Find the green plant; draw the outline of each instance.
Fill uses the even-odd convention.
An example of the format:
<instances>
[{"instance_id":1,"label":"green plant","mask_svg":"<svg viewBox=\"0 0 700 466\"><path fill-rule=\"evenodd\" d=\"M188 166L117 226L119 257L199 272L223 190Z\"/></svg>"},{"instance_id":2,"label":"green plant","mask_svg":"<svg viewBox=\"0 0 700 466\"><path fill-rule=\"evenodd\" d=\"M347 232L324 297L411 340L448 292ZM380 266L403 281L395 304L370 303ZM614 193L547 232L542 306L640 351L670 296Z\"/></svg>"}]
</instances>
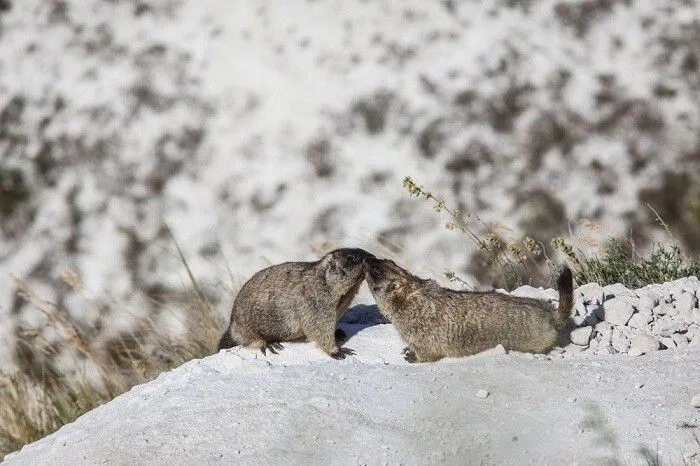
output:
<instances>
[{"instance_id":1,"label":"green plant","mask_svg":"<svg viewBox=\"0 0 700 466\"><path fill-rule=\"evenodd\" d=\"M594 282L603 286L619 282L629 288L638 288L654 283L662 283L693 275L700 276L700 261L688 259L677 244L666 245L656 242L648 254L644 255L637 252L629 240L616 238L609 239L603 246L601 256L585 257L581 252L576 250L560 236L552 240L552 247L562 252L571 262L575 281L580 284Z\"/></svg>"},{"instance_id":2,"label":"green plant","mask_svg":"<svg viewBox=\"0 0 700 466\"><path fill-rule=\"evenodd\" d=\"M662 283L689 276L700 276L700 258L693 259L685 256L666 223L651 206L647 205L656 216L657 221L665 231L670 240L670 244L664 244L657 241L652 243L652 249L645 254L640 253L632 240L625 238L610 238L603 244L601 256L586 257L580 249L576 250L561 237L554 238L551 243L553 248L560 251L571 261L575 281L580 284L595 282L603 286L619 282L629 288L638 288L655 283Z\"/></svg>"}]
</instances>

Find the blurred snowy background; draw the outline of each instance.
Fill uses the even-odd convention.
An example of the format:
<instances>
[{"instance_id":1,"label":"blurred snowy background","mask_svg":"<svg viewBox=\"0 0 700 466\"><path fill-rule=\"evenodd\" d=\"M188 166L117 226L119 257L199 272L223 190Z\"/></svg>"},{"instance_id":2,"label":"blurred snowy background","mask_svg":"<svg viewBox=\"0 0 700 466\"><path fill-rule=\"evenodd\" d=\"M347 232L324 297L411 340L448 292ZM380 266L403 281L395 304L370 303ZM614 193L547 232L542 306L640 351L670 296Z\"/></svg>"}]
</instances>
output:
<instances>
[{"instance_id":1,"label":"blurred snowy background","mask_svg":"<svg viewBox=\"0 0 700 466\"><path fill-rule=\"evenodd\" d=\"M188 285L176 251L162 222L170 225L195 273L223 315L229 311L233 290L254 271L275 261L311 259L322 245L380 245L398 253L422 275L449 268L475 281L482 279L473 244L440 226L447 220L407 195L400 182L408 175L462 209L474 212L512 237L528 234L547 244L552 237L593 228L592 236L630 235L641 248L658 227L650 203L689 252L700 252L700 4L691 0L539 0L349 1L1 0L0 9L0 338L11 338L21 320L40 320L17 295L9 276L23 278L41 297L57 303L88 324L111 312L116 326L128 326L134 309L158 315L160 296L178 297ZM67 269L76 271L87 293L105 303L103 308L86 305L61 278Z\"/></svg>"}]
</instances>

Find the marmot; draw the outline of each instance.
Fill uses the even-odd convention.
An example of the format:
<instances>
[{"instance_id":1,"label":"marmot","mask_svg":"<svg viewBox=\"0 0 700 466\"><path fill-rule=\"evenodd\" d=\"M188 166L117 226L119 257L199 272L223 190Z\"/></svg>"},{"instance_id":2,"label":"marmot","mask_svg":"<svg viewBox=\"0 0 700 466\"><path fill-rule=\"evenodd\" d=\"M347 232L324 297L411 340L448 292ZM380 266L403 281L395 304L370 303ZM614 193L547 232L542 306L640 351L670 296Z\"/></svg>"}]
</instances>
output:
<instances>
[{"instance_id":1,"label":"marmot","mask_svg":"<svg viewBox=\"0 0 700 466\"><path fill-rule=\"evenodd\" d=\"M280 342L307 339L314 342L329 355L337 359L343 359L346 354L353 354L352 350L338 347L336 340L336 323L351 303L364 279L366 259L375 257L364 250L355 248L342 248L329 252L316 262L289 262L271 266L257 272L242 287L233 304L229 326L219 341L218 350L239 345L261 349L264 355L266 349L274 353L283 348Z\"/></svg>"},{"instance_id":2,"label":"marmot","mask_svg":"<svg viewBox=\"0 0 700 466\"><path fill-rule=\"evenodd\" d=\"M474 354L501 344L508 350L537 353L547 352L554 346L559 332L570 316L573 305L573 283L571 270L565 266L558 279L559 301L558 309L543 300L506 295L496 292L476 292L451 290L440 286L433 280L420 279L389 260L368 259L366 277L370 289L382 313L390 319L408 346L404 351L408 362L430 362L446 357L456 357Z\"/></svg>"}]
</instances>

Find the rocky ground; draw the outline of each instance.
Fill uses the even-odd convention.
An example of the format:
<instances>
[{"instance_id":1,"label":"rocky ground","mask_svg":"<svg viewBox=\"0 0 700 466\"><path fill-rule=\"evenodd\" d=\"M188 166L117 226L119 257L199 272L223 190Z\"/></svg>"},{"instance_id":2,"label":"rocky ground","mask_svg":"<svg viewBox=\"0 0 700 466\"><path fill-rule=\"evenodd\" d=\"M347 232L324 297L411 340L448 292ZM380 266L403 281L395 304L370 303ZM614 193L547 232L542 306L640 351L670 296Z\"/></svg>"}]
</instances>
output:
<instances>
[{"instance_id":1,"label":"rocky ground","mask_svg":"<svg viewBox=\"0 0 700 466\"><path fill-rule=\"evenodd\" d=\"M575 327L570 333L571 344L565 347L565 351L574 353L583 351L598 354L610 354L625 353L635 356L663 349L685 348L689 346L700 347L700 310L697 305L700 294L700 281L695 277L688 277L664 284L654 284L635 290L630 290L619 284L602 287L594 282L580 287L576 291L575 310L569 324ZM555 302L558 298L556 291L523 286L513 291L515 295L547 299Z\"/></svg>"},{"instance_id":2,"label":"rocky ground","mask_svg":"<svg viewBox=\"0 0 700 466\"><path fill-rule=\"evenodd\" d=\"M446 360L430 364L407 364L400 355L403 344L391 325L342 324L353 335L347 343L357 354L337 362L306 342L289 344L280 354L266 356L244 349L235 349L189 363L127 393L85 415L55 433L5 458L5 464L93 464L103 462L165 464L217 463L256 464L546 464L648 464L645 459L659 458L663 464L700 464L700 446L697 442L700 420L700 399L693 399L700 386L700 349L688 347L640 355L580 353L539 358L517 353L505 354L494 351L467 358Z\"/></svg>"},{"instance_id":3,"label":"rocky ground","mask_svg":"<svg viewBox=\"0 0 700 466\"><path fill-rule=\"evenodd\" d=\"M651 203L689 251L700 251L697 217L700 138L700 10L696 2L684 0L488 1L316 2L298 0L257 5L224 1L1 1L0 26L0 310L2 337L11 339L18 326L43 322L17 296L8 275L24 278L39 295L62 306L89 326L106 315L128 328L128 312L155 314L183 293L183 270L163 221L170 225L208 294L224 315L234 288L260 266L285 260L310 258L318 244L380 244L428 273L452 269L473 282L489 283L492 277L472 244L440 228L446 220L406 195L400 180L410 174L463 210L478 212L501 236L515 238L528 233L546 245L553 235L584 232L596 242L610 234L631 233L640 249L657 229ZM79 298L60 278L69 268L80 276L86 290L106 304L94 310L81 308Z\"/></svg>"}]
</instances>

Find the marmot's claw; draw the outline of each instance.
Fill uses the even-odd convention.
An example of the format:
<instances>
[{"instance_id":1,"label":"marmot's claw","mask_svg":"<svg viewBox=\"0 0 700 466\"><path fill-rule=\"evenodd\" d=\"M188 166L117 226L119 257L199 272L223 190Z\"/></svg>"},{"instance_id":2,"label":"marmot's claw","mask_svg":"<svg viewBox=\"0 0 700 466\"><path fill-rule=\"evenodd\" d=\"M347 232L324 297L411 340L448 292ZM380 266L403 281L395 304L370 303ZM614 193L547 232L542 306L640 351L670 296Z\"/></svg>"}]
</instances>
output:
<instances>
[{"instance_id":1,"label":"marmot's claw","mask_svg":"<svg viewBox=\"0 0 700 466\"><path fill-rule=\"evenodd\" d=\"M355 355L355 351L353 349L349 348L339 348L337 351L332 354L331 353L331 357L338 360L345 359L346 355Z\"/></svg>"},{"instance_id":2,"label":"marmot's claw","mask_svg":"<svg viewBox=\"0 0 700 466\"><path fill-rule=\"evenodd\" d=\"M410 348L408 346L404 348L403 349L401 352L402 355L405 355L409 353L410 352L411 352Z\"/></svg>"},{"instance_id":3,"label":"marmot's claw","mask_svg":"<svg viewBox=\"0 0 700 466\"><path fill-rule=\"evenodd\" d=\"M405 360L410 363L414 363L417 362L417 358L414 352L407 347L408 348L405 348L403 352Z\"/></svg>"},{"instance_id":4,"label":"marmot's claw","mask_svg":"<svg viewBox=\"0 0 700 466\"><path fill-rule=\"evenodd\" d=\"M270 350L270 353L277 355L280 350L284 349L284 346L282 345L278 342L270 342L265 346L261 348L261 351L263 355L267 355L266 350Z\"/></svg>"}]
</instances>

